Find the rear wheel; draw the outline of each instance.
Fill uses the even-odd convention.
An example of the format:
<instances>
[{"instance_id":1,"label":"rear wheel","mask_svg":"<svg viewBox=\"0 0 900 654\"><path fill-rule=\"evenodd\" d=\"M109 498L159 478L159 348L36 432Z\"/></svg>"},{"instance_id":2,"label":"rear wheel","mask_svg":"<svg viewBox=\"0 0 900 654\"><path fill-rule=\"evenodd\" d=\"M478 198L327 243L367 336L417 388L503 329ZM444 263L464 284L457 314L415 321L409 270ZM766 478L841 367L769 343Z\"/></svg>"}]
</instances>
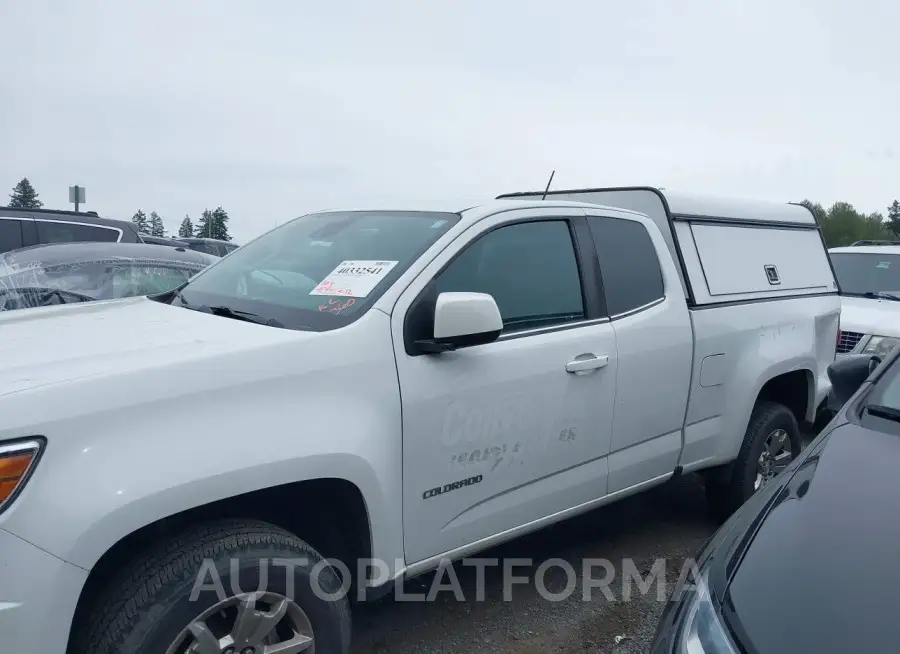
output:
<instances>
[{"instance_id":1,"label":"rear wheel","mask_svg":"<svg viewBox=\"0 0 900 654\"><path fill-rule=\"evenodd\" d=\"M350 617L348 600L337 572L317 552L291 534L265 522L225 521L199 527L159 544L110 585L94 613L75 640L69 654L253 654L348 653L350 644Z\"/></svg>"},{"instance_id":2,"label":"rear wheel","mask_svg":"<svg viewBox=\"0 0 900 654\"><path fill-rule=\"evenodd\" d=\"M724 478L709 476L706 483L707 499L714 517L723 521L756 492L765 486L790 464L793 459L800 454L802 447L801 433L796 418L788 408L778 403L765 401L757 404L752 414L739 455L732 465L730 474Z\"/></svg>"}]
</instances>

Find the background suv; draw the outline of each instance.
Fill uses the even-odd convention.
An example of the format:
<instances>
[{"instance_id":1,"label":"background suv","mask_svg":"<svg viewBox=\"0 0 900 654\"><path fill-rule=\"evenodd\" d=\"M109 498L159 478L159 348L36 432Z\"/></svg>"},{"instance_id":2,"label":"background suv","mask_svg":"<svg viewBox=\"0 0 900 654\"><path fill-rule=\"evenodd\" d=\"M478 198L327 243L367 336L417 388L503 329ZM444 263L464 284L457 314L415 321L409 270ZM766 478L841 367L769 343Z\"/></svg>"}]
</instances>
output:
<instances>
[{"instance_id":1,"label":"background suv","mask_svg":"<svg viewBox=\"0 0 900 654\"><path fill-rule=\"evenodd\" d=\"M851 354L874 354L886 357L900 341L900 242L890 243L860 241L850 246L831 248L829 253L842 293L842 308L838 340L836 350L838 358Z\"/></svg>"},{"instance_id":2,"label":"background suv","mask_svg":"<svg viewBox=\"0 0 900 654\"><path fill-rule=\"evenodd\" d=\"M131 222L103 218L93 213L43 209L0 207L0 253L35 245L71 242L110 242L141 243L141 238Z\"/></svg>"}]
</instances>

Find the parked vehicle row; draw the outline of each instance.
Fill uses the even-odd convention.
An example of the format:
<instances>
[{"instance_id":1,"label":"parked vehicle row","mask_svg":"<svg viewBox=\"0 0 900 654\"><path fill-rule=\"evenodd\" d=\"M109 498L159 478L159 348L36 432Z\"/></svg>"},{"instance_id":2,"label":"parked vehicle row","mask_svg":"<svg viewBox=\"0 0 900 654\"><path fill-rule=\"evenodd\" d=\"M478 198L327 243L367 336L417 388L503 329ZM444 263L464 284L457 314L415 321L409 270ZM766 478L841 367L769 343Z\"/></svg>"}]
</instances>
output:
<instances>
[{"instance_id":1,"label":"parked vehicle row","mask_svg":"<svg viewBox=\"0 0 900 654\"><path fill-rule=\"evenodd\" d=\"M314 645L317 651L347 653L350 639L350 603L334 592L344 582L375 598L403 580L554 522L696 471L705 476L711 507L724 517L765 487L801 453L799 424L812 422L830 387L825 369L834 359L840 309L837 285L814 216L802 206L724 200L638 188L516 194L459 212L393 211L319 212L282 224L166 293L39 312L0 314L0 456L17 461L0 491L0 562L9 603L0 605L0 637L10 650L82 653L113 652L125 641L135 654ZM233 589L254 587L264 561L301 559L304 564L269 570L265 595L247 596ZM205 559L218 571L224 594L208 591L189 599ZM85 334L75 354L59 334ZM371 559L383 565L357 576L357 561Z\"/></svg>"},{"instance_id":2,"label":"parked vehicle row","mask_svg":"<svg viewBox=\"0 0 900 654\"><path fill-rule=\"evenodd\" d=\"M220 257L237 248L237 243L215 239L194 237L165 238L139 233L132 222L99 217L95 212L80 212L33 208L0 207L0 254L21 248L44 244L79 242L100 242L147 243L182 247Z\"/></svg>"}]
</instances>

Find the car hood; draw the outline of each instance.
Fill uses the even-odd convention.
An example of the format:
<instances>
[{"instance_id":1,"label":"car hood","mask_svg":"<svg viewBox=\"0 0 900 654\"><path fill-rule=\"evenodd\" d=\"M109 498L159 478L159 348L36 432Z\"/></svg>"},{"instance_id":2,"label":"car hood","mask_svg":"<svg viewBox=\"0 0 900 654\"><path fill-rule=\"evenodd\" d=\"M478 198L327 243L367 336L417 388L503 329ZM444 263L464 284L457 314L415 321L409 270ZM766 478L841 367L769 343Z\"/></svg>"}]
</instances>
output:
<instances>
[{"instance_id":1,"label":"car hood","mask_svg":"<svg viewBox=\"0 0 900 654\"><path fill-rule=\"evenodd\" d=\"M0 396L12 394L78 379L137 371L145 368L165 366L172 363L217 357L225 353L261 347L289 339L310 338L313 334L274 328L216 316L137 297L128 299L0 312Z\"/></svg>"},{"instance_id":2,"label":"car hood","mask_svg":"<svg viewBox=\"0 0 900 654\"><path fill-rule=\"evenodd\" d=\"M748 651L798 654L830 651L841 652L882 650L895 641L897 633L897 608L900 604L900 568L897 564L897 545L900 541L900 522L896 518L900 464L900 439L896 436L866 430L850 423L836 428L797 468L787 484L780 489L732 577L725 604L734 608L725 613L736 633L749 643Z\"/></svg>"},{"instance_id":3,"label":"car hood","mask_svg":"<svg viewBox=\"0 0 900 654\"><path fill-rule=\"evenodd\" d=\"M842 296L842 309L840 321L840 330L896 337L900 337L900 302L889 300L874 299L846 296Z\"/></svg>"}]
</instances>

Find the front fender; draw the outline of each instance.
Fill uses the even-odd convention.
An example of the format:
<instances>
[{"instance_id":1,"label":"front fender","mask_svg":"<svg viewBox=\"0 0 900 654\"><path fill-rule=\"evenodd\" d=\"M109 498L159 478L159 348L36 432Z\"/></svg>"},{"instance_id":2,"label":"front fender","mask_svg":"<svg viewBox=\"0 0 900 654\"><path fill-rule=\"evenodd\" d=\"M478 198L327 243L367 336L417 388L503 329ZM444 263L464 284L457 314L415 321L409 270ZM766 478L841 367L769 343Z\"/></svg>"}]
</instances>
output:
<instances>
[{"instance_id":1,"label":"front fender","mask_svg":"<svg viewBox=\"0 0 900 654\"><path fill-rule=\"evenodd\" d=\"M208 384L190 395L179 392L164 398L166 380L173 387L172 370L143 371L141 389L153 389L131 406L101 411L88 410L27 429L47 437L48 448L20 497L0 519L0 526L62 559L89 570L114 543L143 526L185 510L252 491L303 480L338 477L355 485L363 496L370 518L373 555L390 563L402 555L400 398L386 316L378 320L380 340L353 333L332 343L345 348L339 361L325 336L314 345L334 357L324 365L316 365L321 356L301 342L295 351L280 345L273 353L250 352L245 359L222 362L221 380L233 374L239 383ZM123 385L124 379L93 380L77 392L69 388L65 400L79 393L113 393L104 383ZM309 363L307 370L290 372L297 360ZM258 366L268 366L267 374L256 373Z\"/></svg>"}]
</instances>

